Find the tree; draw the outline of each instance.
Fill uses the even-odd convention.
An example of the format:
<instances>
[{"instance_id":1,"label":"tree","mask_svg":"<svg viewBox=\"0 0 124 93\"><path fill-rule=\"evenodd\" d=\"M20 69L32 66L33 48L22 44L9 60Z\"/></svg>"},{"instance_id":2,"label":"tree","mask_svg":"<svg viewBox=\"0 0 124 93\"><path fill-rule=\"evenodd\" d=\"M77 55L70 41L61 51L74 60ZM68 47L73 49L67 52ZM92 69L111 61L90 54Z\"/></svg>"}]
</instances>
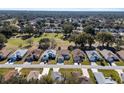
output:
<instances>
[{"instance_id":1,"label":"tree","mask_svg":"<svg viewBox=\"0 0 124 93\"><path fill-rule=\"evenodd\" d=\"M0 30L0 32L6 36L8 38L12 36L14 34L12 33L18 32L19 28L15 25L13 25L8 22L4 22L1 27Z\"/></svg>"},{"instance_id":2,"label":"tree","mask_svg":"<svg viewBox=\"0 0 124 93\"><path fill-rule=\"evenodd\" d=\"M63 30L64 35L68 37L69 36L70 36L71 31L72 33L73 28L72 24L68 23L64 23L63 26L63 28L64 32Z\"/></svg>"},{"instance_id":3,"label":"tree","mask_svg":"<svg viewBox=\"0 0 124 93\"><path fill-rule=\"evenodd\" d=\"M87 35L86 37L86 33L80 33L82 34L78 34L74 36L75 35L72 35L71 40L71 41L75 42L76 47L78 45L80 45L82 47L84 47L87 42L86 39Z\"/></svg>"},{"instance_id":4,"label":"tree","mask_svg":"<svg viewBox=\"0 0 124 93\"><path fill-rule=\"evenodd\" d=\"M83 31L89 34L94 35L95 35L95 29L91 26L88 26L84 27Z\"/></svg>"},{"instance_id":5,"label":"tree","mask_svg":"<svg viewBox=\"0 0 124 93\"><path fill-rule=\"evenodd\" d=\"M121 45L124 45L122 37L123 36L117 35L116 39L115 37L115 41L116 47L114 47L118 50L122 49L121 48Z\"/></svg>"},{"instance_id":6,"label":"tree","mask_svg":"<svg viewBox=\"0 0 124 93\"><path fill-rule=\"evenodd\" d=\"M51 48L55 48L56 44L56 41L54 39L44 38L40 40L39 43L39 48L46 50L46 49Z\"/></svg>"},{"instance_id":7,"label":"tree","mask_svg":"<svg viewBox=\"0 0 124 93\"><path fill-rule=\"evenodd\" d=\"M4 36L6 35L0 34L0 46L1 48L4 44L5 43L7 42L7 38Z\"/></svg>"},{"instance_id":8,"label":"tree","mask_svg":"<svg viewBox=\"0 0 124 93\"><path fill-rule=\"evenodd\" d=\"M114 37L111 33L107 32L99 32L98 34L97 32L96 39L100 44L101 42L103 47L104 45L105 43L108 48L111 44L112 45L115 41L115 38Z\"/></svg>"},{"instance_id":9,"label":"tree","mask_svg":"<svg viewBox=\"0 0 124 93\"><path fill-rule=\"evenodd\" d=\"M48 38L44 38L40 40L39 43L39 48L46 50L47 49L50 47L50 39Z\"/></svg>"},{"instance_id":10,"label":"tree","mask_svg":"<svg viewBox=\"0 0 124 93\"><path fill-rule=\"evenodd\" d=\"M24 28L24 32L29 34L30 35L35 32L35 28L29 23L27 23Z\"/></svg>"},{"instance_id":11,"label":"tree","mask_svg":"<svg viewBox=\"0 0 124 93\"><path fill-rule=\"evenodd\" d=\"M81 26L76 22L74 23L72 23L72 24L75 29L79 26Z\"/></svg>"},{"instance_id":12,"label":"tree","mask_svg":"<svg viewBox=\"0 0 124 93\"><path fill-rule=\"evenodd\" d=\"M86 34L86 40L89 45L90 49L92 45L94 42L95 44L94 38L91 34Z\"/></svg>"}]
</instances>

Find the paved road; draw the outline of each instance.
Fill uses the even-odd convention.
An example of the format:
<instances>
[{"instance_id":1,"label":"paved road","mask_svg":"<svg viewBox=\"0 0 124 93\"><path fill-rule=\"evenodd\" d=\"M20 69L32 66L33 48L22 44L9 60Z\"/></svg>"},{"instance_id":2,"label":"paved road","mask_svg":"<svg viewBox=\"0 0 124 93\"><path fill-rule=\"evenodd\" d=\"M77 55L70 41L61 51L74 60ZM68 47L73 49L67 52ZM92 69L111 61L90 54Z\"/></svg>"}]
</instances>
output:
<instances>
[{"instance_id":1,"label":"paved road","mask_svg":"<svg viewBox=\"0 0 124 93\"><path fill-rule=\"evenodd\" d=\"M88 65L54 65L40 64L0 64L0 68L14 68L18 67L25 68L80 68L93 69L93 68L96 69L124 69L124 66L102 66Z\"/></svg>"}]
</instances>

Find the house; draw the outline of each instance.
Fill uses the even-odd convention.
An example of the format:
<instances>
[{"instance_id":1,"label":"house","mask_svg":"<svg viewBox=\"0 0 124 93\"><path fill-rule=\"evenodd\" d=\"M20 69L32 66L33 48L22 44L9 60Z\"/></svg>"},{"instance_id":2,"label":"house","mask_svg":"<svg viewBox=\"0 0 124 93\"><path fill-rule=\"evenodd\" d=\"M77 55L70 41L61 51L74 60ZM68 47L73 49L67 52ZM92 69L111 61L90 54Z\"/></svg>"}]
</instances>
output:
<instances>
[{"instance_id":1,"label":"house","mask_svg":"<svg viewBox=\"0 0 124 93\"><path fill-rule=\"evenodd\" d=\"M90 62L92 62L101 61L102 59L102 58L98 52L94 50L90 50L92 51L86 51L86 53L88 57Z\"/></svg>"},{"instance_id":2,"label":"house","mask_svg":"<svg viewBox=\"0 0 124 93\"><path fill-rule=\"evenodd\" d=\"M31 51L28 53L27 59L26 57L25 61L30 62L34 61L38 61L39 58L41 54L41 50L39 49L35 49Z\"/></svg>"},{"instance_id":3,"label":"house","mask_svg":"<svg viewBox=\"0 0 124 93\"><path fill-rule=\"evenodd\" d=\"M50 60L52 60L56 58L56 50L48 49L50 50L47 50L43 53L41 58L41 62L45 62L45 63L49 61Z\"/></svg>"},{"instance_id":4,"label":"house","mask_svg":"<svg viewBox=\"0 0 124 93\"><path fill-rule=\"evenodd\" d=\"M6 74L4 76L4 80L7 81L13 78L14 77L19 75L18 71L16 70L11 70Z\"/></svg>"},{"instance_id":5,"label":"house","mask_svg":"<svg viewBox=\"0 0 124 93\"><path fill-rule=\"evenodd\" d=\"M114 62L115 61L119 61L119 57L111 51L109 50L103 49L105 50L101 50L100 52L106 60L110 63Z\"/></svg>"},{"instance_id":6,"label":"house","mask_svg":"<svg viewBox=\"0 0 124 93\"><path fill-rule=\"evenodd\" d=\"M33 79L37 80L40 74L40 72L38 71L30 71L30 72L27 77L27 81L29 81Z\"/></svg>"},{"instance_id":7,"label":"house","mask_svg":"<svg viewBox=\"0 0 124 93\"><path fill-rule=\"evenodd\" d=\"M0 52L0 61L6 59L4 58L8 58L7 57L11 52L11 51L4 48L4 50L3 48Z\"/></svg>"},{"instance_id":8,"label":"house","mask_svg":"<svg viewBox=\"0 0 124 93\"><path fill-rule=\"evenodd\" d=\"M74 71L70 73L73 75L71 76L79 80L80 84L92 84L92 81L90 80L91 79L85 76L82 76L80 72Z\"/></svg>"},{"instance_id":9,"label":"house","mask_svg":"<svg viewBox=\"0 0 124 93\"><path fill-rule=\"evenodd\" d=\"M124 50L121 50L117 52L118 56L123 60L124 60Z\"/></svg>"},{"instance_id":10,"label":"house","mask_svg":"<svg viewBox=\"0 0 124 93\"><path fill-rule=\"evenodd\" d=\"M60 50L60 56L61 54L64 58L64 60L69 60L70 59L70 55L69 50Z\"/></svg>"},{"instance_id":11,"label":"house","mask_svg":"<svg viewBox=\"0 0 124 93\"><path fill-rule=\"evenodd\" d=\"M10 55L8 59L8 63L13 63L13 62L21 60L26 53L27 53L28 49L20 49L16 51L11 55Z\"/></svg>"},{"instance_id":12,"label":"house","mask_svg":"<svg viewBox=\"0 0 124 93\"><path fill-rule=\"evenodd\" d=\"M85 59L85 56L84 52L79 49L76 49L72 51L73 59L75 63L80 63L84 60L82 59Z\"/></svg>"},{"instance_id":13,"label":"house","mask_svg":"<svg viewBox=\"0 0 124 93\"><path fill-rule=\"evenodd\" d=\"M96 80L98 84L117 84L117 82L115 81L110 77L105 78L102 72L94 72L94 75Z\"/></svg>"}]
</instances>

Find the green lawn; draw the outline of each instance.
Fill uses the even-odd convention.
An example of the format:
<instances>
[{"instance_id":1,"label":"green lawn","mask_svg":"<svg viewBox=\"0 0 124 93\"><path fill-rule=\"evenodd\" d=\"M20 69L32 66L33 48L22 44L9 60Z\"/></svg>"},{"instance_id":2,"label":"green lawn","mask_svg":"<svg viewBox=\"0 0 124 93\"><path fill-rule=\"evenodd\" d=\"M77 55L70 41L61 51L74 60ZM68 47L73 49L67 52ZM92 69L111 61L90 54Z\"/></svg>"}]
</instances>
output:
<instances>
[{"instance_id":1,"label":"green lawn","mask_svg":"<svg viewBox=\"0 0 124 93\"><path fill-rule=\"evenodd\" d=\"M35 42L39 42L41 38L48 38L61 39L61 37L64 35L60 33L58 35L55 33L45 33L39 37L35 38L33 36L33 41Z\"/></svg>"},{"instance_id":2,"label":"green lawn","mask_svg":"<svg viewBox=\"0 0 124 93\"><path fill-rule=\"evenodd\" d=\"M105 77L113 77L111 78L119 83L119 84L122 83L120 78L118 72L117 72L114 70L109 70L99 69L98 71L102 72L103 73Z\"/></svg>"},{"instance_id":3,"label":"green lawn","mask_svg":"<svg viewBox=\"0 0 124 93\"><path fill-rule=\"evenodd\" d=\"M87 60L85 61L84 61L80 64L85 65L90 65L92 63Z\"/></svg>"},{"instance_id":4,"label":"green lawn","mask_svg":"<svg viewBox=\"0 0 124 93\"><path fill-rule=\"evenodd\" d=\"M60 34L52 33L45 33L39 37L35 38L34 36L32 39L34 43L38 43L39 42L41 38L52 38L56 40L57 44L57 46L67 46L75 43L70 43L69 41L65 40L65 41L61 39L63 35L64 34L58 33ZM28 40L23 40L20 38L12 38L8 39L8 42L6 43L7 47L17 47L17 49L20 45L21 46L23 47L28 46L27 41Z\"/></svg>"},{"instance_id":5,"label":"green lawn","mask_svg":"<svg viewBox=\"0 0 124 93\"><path fill-rule=\"evenodd\" d=\"M104 59L102 63L104 66L109 66L109 65ZM99 61L95 62L99 65L101 65L101 62Z\"/></svg>"},{"instance_id":6,"label":"green lawn","mask_svg":"<svg viewBox=\"0 0 124 93\"><path fill-rule=\"evenodd\" d=\"M92 71L90 70L92 69L88 69L88 71L90 78L94 84L96 84L96 80Z\"/></svg>"},{"instance_id":7,"label":"green lawn","mask_svg":"<svg viewBox=\"0 0 124 93\"><path fill-rule=\"evenodd\" d=\"M53 71L53 69L51 67L48 74L48 78L49 76L50 78Z\"/></svg>"},{"instance_id":8,"label":"green lawn","mask_svg":"<svg viewBox=\"0 0 124 93\"><path fill-rule=\"evenodd\" d=\"M119 66L124 66L124 62L123 61L119 61L114 63Z\"/></svg>"},{"instance_id":9,"label":"green lawn","mask_svg":"<svg viewBox=\"0 0 124 93\"><path fill-rule=\"evenodd\" d=\"M10 38L9 40L8 38L7 46L10 47L19 47L21 44L23 48L25 46L27 45L26 40L22 40L21 38Z\"/></svg>"}]
</instances>

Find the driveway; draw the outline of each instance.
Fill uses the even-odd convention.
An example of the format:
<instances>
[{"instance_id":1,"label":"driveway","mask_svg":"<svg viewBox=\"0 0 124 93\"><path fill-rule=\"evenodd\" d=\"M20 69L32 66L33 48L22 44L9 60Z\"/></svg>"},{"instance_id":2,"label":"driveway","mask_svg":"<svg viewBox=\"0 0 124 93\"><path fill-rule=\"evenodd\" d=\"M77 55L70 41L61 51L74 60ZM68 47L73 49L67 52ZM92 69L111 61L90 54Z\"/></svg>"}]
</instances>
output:
<instances>
[{"instance_id":1,"label":"driveway","mask_svg":"<svg viewBox=\"0 0 124 93\"><path fill-rule=\"evenodd\" d=\"M91 62L91 65L94 66L98 66L95 62ZM95 72L99 72L98 71L97 69L91 69L93 73Z\"/></svg>"},{"instance_id":2,"label":"driveway","mask_svg":"<svg viewBox=\"0 0 124 93\"><path fill-rule=\"evenodd\" d=\"M83 68L80 70L82 70L83 76L85 76L89 78L90 77L87 69Z\"/></svg>"}]
</instances>

